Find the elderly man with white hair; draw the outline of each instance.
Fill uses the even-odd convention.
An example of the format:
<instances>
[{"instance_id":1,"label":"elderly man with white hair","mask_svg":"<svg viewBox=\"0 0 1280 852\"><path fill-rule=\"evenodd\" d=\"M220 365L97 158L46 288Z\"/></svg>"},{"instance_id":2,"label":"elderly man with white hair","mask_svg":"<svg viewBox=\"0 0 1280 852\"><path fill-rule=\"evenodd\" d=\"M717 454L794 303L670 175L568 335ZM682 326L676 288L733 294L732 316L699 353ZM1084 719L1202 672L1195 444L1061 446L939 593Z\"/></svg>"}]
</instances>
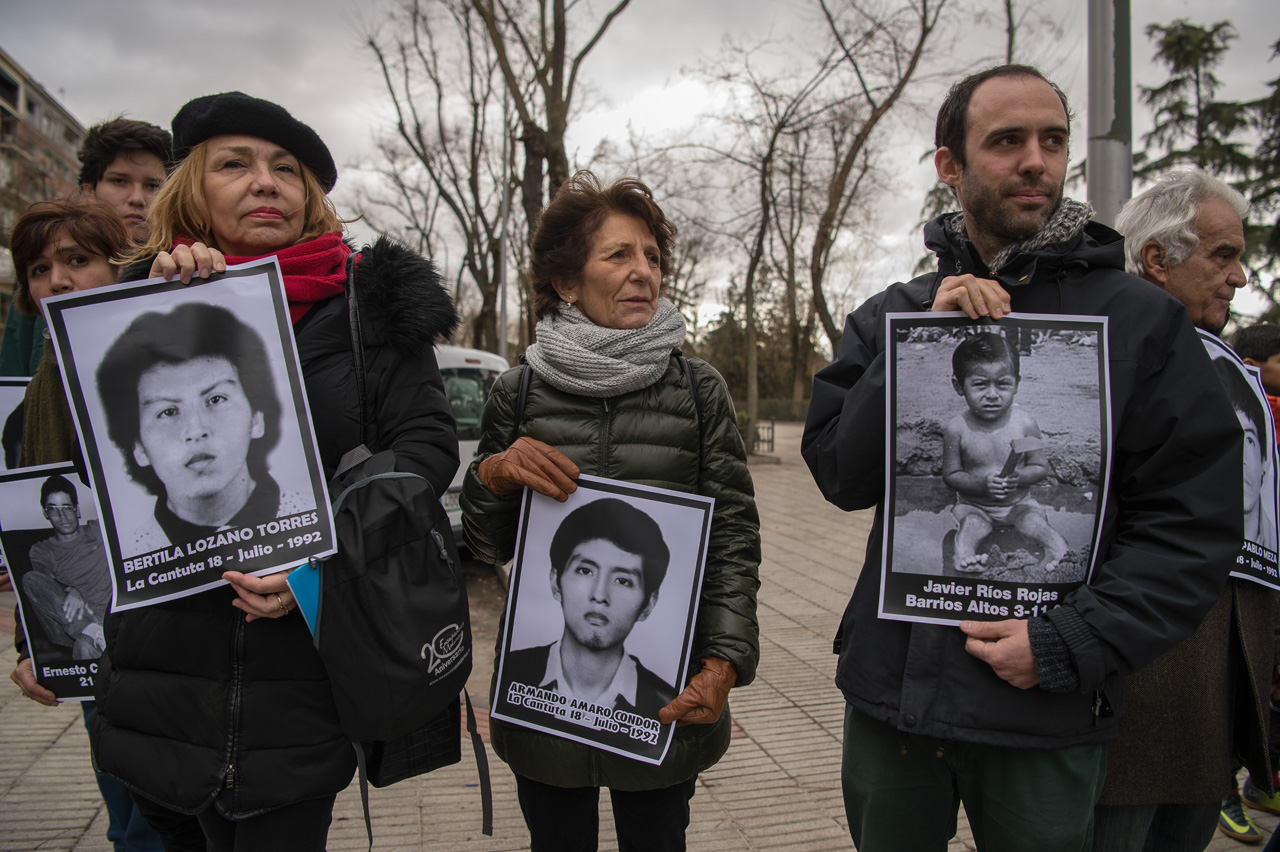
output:
<instances>
[{"instance_id":1,"label":"elderly man with white hair","mask_svg":"<svg viewBox=\"0 0 1280 852\"><path fill-rule=\"evenodd\" d=\"M1258 798L1270 802L1271 765L1268 750L1268 709L1275 657L1276 594L1261 585L1232 577L1196 633L1126 680L1119 739L1108 747L1106 783L1095 813L1094 852L1134 851L1200 852L1213 836L1215 824L1226 834L1248 843L1263 839L1244 811L1233 779L1240 760L1268 790L1257 790ZM1243 196L1229 185L1196 169L1166 173L1151 187L1127 203L1117 216L1116 229L1125 236L1126 269L1176 297L1197 327L1217 336L1226 324L1233 295L1248 282L1240 261L1245 248L1243 222L1249 206Z\"/></svg>"}]
</instances>

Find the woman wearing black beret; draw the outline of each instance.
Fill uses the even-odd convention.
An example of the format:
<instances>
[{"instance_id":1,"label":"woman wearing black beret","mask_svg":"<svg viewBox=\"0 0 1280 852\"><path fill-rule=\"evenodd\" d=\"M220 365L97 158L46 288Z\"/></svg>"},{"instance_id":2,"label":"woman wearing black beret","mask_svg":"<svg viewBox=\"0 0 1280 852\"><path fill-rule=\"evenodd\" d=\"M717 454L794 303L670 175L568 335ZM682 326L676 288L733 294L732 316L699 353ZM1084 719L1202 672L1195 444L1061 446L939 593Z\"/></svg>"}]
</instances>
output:
<instances>
[{"instance_id":1,"label":"woman wearing black beret","mask_svg":"<svg viewBox=\"0 0 1280 852\"><path fill-rule=\"evenodd\" d=\"M327 676L282 573L258 578L228 571L228 585L186 598L119 613L108 619L106 652L91 740L97 767L126 783L170 852L177 850L309 850L324 850L335 796L350 783L355 767L355 752L340 730ZM123 280L160 275L207 275L210 268L275 255L281 267L300 362L326 476L331 476L343 455L360 443L359 407L344 289L346 260L353 250L342 239L342 224L327 197L338 177L332 156L317 134L275 103L234 92L197 98L184 106L172 120L176 168L155 200L150 241ZM431 262L384 238L359 252L355 276L361 304L371 450L394 449L400 469L421 474L442 494L459 464L454 426L432 347L458 324L455 309Z\"/></svg>"}]
</instances>

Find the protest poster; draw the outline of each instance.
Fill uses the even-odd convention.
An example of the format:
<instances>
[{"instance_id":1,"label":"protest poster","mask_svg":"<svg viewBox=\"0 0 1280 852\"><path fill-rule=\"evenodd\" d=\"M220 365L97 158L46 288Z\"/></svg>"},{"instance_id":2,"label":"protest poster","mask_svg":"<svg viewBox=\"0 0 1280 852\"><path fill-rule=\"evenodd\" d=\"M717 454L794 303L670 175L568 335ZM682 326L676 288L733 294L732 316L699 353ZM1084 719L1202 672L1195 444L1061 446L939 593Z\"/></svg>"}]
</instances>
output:
<instances>
[{"instance_id":1,"label":"protest poster","mask_svg":"<svg viewBox=\"0 0 1280 852\"><path fill-rule=\"evenodd\" d=\"M114 584L113 609L123 610L194 594L225 582L220 575L229 569L262 576L334 552L333 521L278 266L272 257L233 267L193 286L156 279L53 297L43 302L102 523Z\"/></svg>"},{"instance_id":2,"label":"protest poster","mask_svg":"<svg viewBox=\"0 0 1280 852\"><path fill-rule=\"evenodd\" d=\"M879 616L890 619L954 625L962 621L1033 617L1058 604L1067 592L1090 579L1108 485L1111 420L1106 317L1017 314L994 322L975 322L960 313L906 313L887 315L886 389L887 449L884 539Z\"/></svg>"},{"instance_id":3,"label":"protest poster","mask_svg":"<svg viewBox=\"0 0 1280 852\"><path fill-rule=\"evenodd\" d=\"M712 498L582 475L576 491L562 504L526 489L523 500L491 717L653 764L661 763L676 727L658 722L658 711L681 691L686 677L714 504Z\"/></svg>"},{"instance_id":4,"label":"protest poster","mask_svg":"<svg viewBox=\"0 0 1280 852\"><path fill-rule=\"evenodd\" d=\"M92 700L99 659L104 648L103 621L111 602L111 576L92 494L69 462L0 472L0 549L9 568L36 681L62 700Z\"/></svg>"},{"instance_id":5,"label":"protest poster","mask_svg":"<svg viewBox=\"0 0 1280 852\"><path fill-rule=\"evenodd\" d=\"M0 455L0 470L15 469L18 465L18 456L21 449L23 417L22 409L27 386L30 380L26 377L0 377L0 445L4 451Z\"/></svg>"},{"instance_id":6,"label":"protest poster","mask_svg":"<svg viewBox=\"0 0 1280 852\"><path fill-rule=\"evenodd\" d=\"M1280 567L1277 563L1277 544L1280 533L1277 524L1277 479L1275 428L1272 412L1257 368L1245 364L1233 350L1217 337L1201 329L1199 333L1244 432L1242 465L1244 478L1243 503L1244 538L1230 576L1258 583L1272 589L1280 590Z\"/></svg>"}]
</instances>

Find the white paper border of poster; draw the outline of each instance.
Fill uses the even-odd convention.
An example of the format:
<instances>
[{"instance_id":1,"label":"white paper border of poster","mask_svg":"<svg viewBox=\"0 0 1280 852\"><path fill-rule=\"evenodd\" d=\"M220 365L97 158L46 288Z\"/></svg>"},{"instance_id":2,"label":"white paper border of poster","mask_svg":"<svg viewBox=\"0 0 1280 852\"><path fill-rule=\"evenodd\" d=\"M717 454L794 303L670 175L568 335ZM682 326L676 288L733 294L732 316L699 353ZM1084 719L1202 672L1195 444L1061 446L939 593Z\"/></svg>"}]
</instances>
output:
<instances>
[{"instance_id":1,"label":"white paper border of poster","mask_svg":"<svg viewBox=\"0 0 1280 852\"><path fill-rule=\"evenodd\" d=\"M962 621L1033 617L1057 605L1066 593L1092 578L1110 475L1111 421L1106 317L1026 314L1008 315L999 321L974 321L958 311L933 313L891 313L886 315L886 467L879 616L886 619L955 626ZM1066 541L1069 555L1052 571L1046 569L1042 545L1001 524L980 543L989 561L981 570L965 572L955 570L956 492L942 483L945 426L964 415L965 403L952 385L952 354L961 336L997 331L1017 341L1022 369L1014 402L1033 418L1043 443L1028 452L1048 452L1050 486L1043 480L1028 487L1031 509L1043 510L1050 527ZM1101 480L1069 484L1052 461L1056 458L1084 458L1073 474L1079 479L1089 470L1101 474ZM1038 372L1034 359L1047 359L1046 344L1068 368ZM1048 400L1055 400L1056 423L1035 409ZM912 434L918 436L915 454L902 452L901 444ZM996 535L1011 551L992 551L992 537ZM1023 464L1012 452L1004 466ZM1070 405L1069 395L1079 396L1081 405ZM1052 496L1051 506L1038 501ZM930 473L912 473L924 466Z\"/></svg>"},{"instance_id":2,"label":"white paper border of poster","mask_svg":"<svg viewBox=\"0 0 1280 852\"><path fill-rule=\"evenodd\" d=\"M1270 532L1270 540L1244 541L1230 576L1260 584L1271 589L1280 590L1280 564L1277 559L1277 542L1280 538L1280 530L1277 525L1277 484L1280 480L1280 469L1277 465L1276 455L1275 426L1271 408L1262 385L1258 369L1245 364L1234 350L1216 336L1198 329L1201 338L1210 357L1216 364L1221 359L1235 367L1243 385L1248 387L1257 401L1260 413L1265 423L1265 434L1258 436L1267 450L1268 463L1263 469L1266 474L1259 489L1261 522L1265 530Z\"/></svg>"},{"instance_id":3,"label":"white paper border of poster","mask_svg":"<svg viewBox=\"0 0 1280 852\"><path fill-rule=\"evenodd\" d=\"M50 691L61 701L78 701L93 700L98 660L74 659L70 648L65 649L48 640L44 630L26 602L22 581L32 569L29 554L31 546L52 536L53 532L43 515L39 495L43 482L53 475L62 475L77 488L81 525L95 520L91 491L71 462L0 471L0 550L9 569L36 681ZM33 637L33 631L39 631L39 637ZM103 571L109 570L104 560Z\"/></svg>"},{"instance_id":4,"label":"white paper border of poster","mask_svg":"<svg viewBox=\"0 0 1280 852\"><path fill-rule=\"evenodd\" d=\"M562 519L573 510L601 498L615 497L645 512L658 523L670 552L670 562L657 604L648 618L636 624L633 630L624 649L671 686L673 696L680 693L685 682L708 545L714 498L583 475L578 480L578 489L563 504L525 489L504 621L504 634L491 717L655 765L664 760L676 725L660 725L655 714L651 719L567 698L532 684L514 684L506 666L508 652L559 640L564 626L560 607L550 595L548 546Z\"/></svg>"},{"instance_id":5,"label":"white paper border of poster","mask_svg":"<svg viewBox=\"0 0 1280 852\"><path fill-rule=\"evenodd\" d=\"M255 575L270 574L335 552L333 521L279 267L274 257L234 266L195 286L156 278L54 297L43 302L107 541L114 586L113 612L192 595L225 583L220 574L232 569ZM279 487L287 513L192 540L171 543L162 535L149 537L128 531L153 527L155 498L127 475L122 453L107 436L104 411L94 377L105 352L134 318L150 311L168 312L189 302L225 308L263 340L280 410L280 435L268 458L269 474Z\"/></svg>"}]
</instances>

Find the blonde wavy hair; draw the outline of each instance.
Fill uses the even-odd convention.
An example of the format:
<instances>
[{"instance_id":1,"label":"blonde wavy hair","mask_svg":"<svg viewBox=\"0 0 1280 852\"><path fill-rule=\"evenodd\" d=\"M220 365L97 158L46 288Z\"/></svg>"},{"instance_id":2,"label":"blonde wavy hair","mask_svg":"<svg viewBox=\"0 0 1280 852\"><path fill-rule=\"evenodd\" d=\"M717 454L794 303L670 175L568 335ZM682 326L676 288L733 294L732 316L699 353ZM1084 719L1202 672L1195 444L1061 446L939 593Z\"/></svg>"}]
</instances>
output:
<instances>
[{"instance_id":1,"label":"blonde wavy hair","mask_svg":"<svg viewBox=\"0 0 1280 852\"><path fill-rule=\"evenodd\" d=\"M172 250L175 236L180 234L220 250L211 228L211 219L203 185L208 146L208 140L193 146L186 158L177 165L157 194L148 216L152 228L148 242L124 259L126 263ZM306 165L299 163L305 192L303 230L295 245L313 240L324 234L342 230L346 220L340 218L319 181Z\"/></svg>"}]
</instances>

